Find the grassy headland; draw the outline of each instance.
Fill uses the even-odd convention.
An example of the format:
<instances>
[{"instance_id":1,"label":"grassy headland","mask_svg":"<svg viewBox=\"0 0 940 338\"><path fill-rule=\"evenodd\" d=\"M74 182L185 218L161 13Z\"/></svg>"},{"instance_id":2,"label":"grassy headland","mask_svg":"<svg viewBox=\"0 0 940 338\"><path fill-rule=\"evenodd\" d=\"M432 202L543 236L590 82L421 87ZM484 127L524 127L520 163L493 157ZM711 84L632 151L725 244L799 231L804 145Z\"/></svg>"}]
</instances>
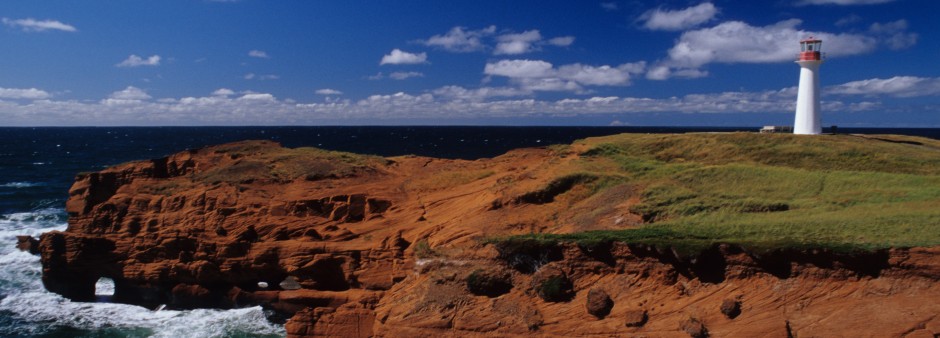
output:
<instances>
[{"instance_id":1,"label":"grassy headland","mask_svg":"<svg viewBox=\"0 0 940 338\"><path fill-rule=\"evenodd\" d=\"M867 250L883 248L940 245L940 141L922 138L891 135L837 135L803 136L783 134L715 133L667 135L626 134L582 140L570 146L554 147L559 156L579 155L575 165L578 174L599 177L592 182L594 194L619 186L629 186L639 193L640 202L630 206L630 211L641 216L645 224L637 228L564 234L541 234L503 238L498 241L566 241L585 242L618 241L690 248L698 248L719 243L730 243L756 249L797 248L811 247L838 250Z\"/></svg>"}]
</instances>

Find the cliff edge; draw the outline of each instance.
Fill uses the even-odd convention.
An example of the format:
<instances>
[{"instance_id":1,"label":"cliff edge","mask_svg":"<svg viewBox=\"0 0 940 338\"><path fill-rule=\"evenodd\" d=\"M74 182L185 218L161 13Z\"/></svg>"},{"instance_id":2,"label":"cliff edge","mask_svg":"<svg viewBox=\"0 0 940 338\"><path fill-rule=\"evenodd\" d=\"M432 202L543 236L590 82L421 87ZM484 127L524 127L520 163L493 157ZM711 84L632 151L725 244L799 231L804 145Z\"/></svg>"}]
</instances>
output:
<instances>
[{"instance_id":1,"label":"cliff edge","mask_svg":"<svg viewBox=\"0 0 940 338\"><path fill-rule=\"evenodd\" d=\"M114 301L153 307L162 304L177 308L262 306L271 311L270 320L285 321L289 336L635 336L658 337L689 336L932 336L940 333L940 175L940 144L932 140L895 136L864 137L847 135L811 137L733 133L729 134L625 135L588 139L568 145L516 150L495 158L470 161L407 156L385 158L304 148L288 149L269 141L246 141L181 152L164 158L123 164L99 172L79 174L68 195L69 229L44 234L39 242L45 288L76 301L94 301L96 281L108 277L115 282Z\"/></svg>"}]
</instances>

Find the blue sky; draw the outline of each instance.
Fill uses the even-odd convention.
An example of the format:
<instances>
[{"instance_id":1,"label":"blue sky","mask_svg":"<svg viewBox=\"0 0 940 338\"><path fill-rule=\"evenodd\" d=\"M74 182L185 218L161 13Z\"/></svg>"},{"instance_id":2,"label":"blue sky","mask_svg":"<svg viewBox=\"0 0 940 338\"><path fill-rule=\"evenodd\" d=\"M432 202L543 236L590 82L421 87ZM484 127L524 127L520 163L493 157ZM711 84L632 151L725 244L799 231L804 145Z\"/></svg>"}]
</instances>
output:
<instances>
[{"instance_id":1,"label":"blue sky","mask_svg":"<svg viewBox=\"0 0 940 338\"><path fill-rule=\"evenodd\" d=\"M821 37L827 60L821 68L823 125L867 127L940 127L940 25L936 19L940 3L934 0L612 1L270 1L255 0L75 1L8 0L0 3L0 126L220 125L688 125L739 126L791 123L799 70L794 61L801 37Z\"/></svg>"}]
</instances>

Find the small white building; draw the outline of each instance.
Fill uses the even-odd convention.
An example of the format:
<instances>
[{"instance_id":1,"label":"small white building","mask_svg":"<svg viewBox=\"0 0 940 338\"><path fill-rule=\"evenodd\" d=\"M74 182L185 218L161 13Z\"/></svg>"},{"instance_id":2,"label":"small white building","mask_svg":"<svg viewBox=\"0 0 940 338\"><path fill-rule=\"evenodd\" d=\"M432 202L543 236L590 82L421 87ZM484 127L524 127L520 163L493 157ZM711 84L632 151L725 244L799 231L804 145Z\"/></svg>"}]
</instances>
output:
<instances>
[{"instance_id":1,"label":"small white building","mask_svg":"<svg viewBox=\"0 0 940 338\"><path fill-rule=\"evenodd\" d=\"M758 132L763 133L791 133L793 132L793 128L789 126L777 126L770 125L766 126L762 126L764 127Z\"/></svg>"}]
</instances>

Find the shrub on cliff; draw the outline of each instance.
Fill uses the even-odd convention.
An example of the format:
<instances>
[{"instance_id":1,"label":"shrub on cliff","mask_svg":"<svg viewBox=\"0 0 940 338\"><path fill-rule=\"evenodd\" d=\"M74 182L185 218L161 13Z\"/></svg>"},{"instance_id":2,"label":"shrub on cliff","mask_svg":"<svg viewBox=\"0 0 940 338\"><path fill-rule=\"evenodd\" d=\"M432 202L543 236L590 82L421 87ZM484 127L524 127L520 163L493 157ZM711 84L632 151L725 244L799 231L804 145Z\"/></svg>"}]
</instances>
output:
<instances>
[{"instance_id":1,"label":"shrub on cliff","mask_svg":"<svg viewBox=\"0 0 940 338\"><path fill-rule=\"evenodd\" d=\"M421 239L416 242L414 246L414 255L419 259L426 259L431 258L437 255L436 251L430 247L430 245L426 239Z\"/></svg>"},{"instance_id":2,"label":"shrub on cliff","mask_svg":"<svg viewBox=\"0 0 940 338\"><path fill-rule=\"evenodd\" d=\"M477 269L467 276L466 283L468 290L475 295L484 295L490 297L495 297L509 292L513 288L511 274L505 271L489 271L481 269Z\"/></svg>"},{"instance_id":3,"label":"shrub on cliff","mask_svg":"<svg viewBox=\"0 0 940 338\"><path fill-rule=\"evenodd\" d=\"M548 302L558 302L570 300L573 296L571 281L564 276L552 276L541 282L536 290L539 297Z\"/></svg>"},{"instance_id":4,"label":"shrub on cliff","mask_svg":"<svg viewBox=\"0 0 940 338\"><path fill-rule=\"evenodd\" d=\"M542 266L551 262L563 259L561 249L556 240L542 240L539 238L509 238L507 239L497 239L491 240L499 254L500 259L506 261L509 266L518 271L525 273L532 273L538 270Z\"/></svg>"}]
</instances>

